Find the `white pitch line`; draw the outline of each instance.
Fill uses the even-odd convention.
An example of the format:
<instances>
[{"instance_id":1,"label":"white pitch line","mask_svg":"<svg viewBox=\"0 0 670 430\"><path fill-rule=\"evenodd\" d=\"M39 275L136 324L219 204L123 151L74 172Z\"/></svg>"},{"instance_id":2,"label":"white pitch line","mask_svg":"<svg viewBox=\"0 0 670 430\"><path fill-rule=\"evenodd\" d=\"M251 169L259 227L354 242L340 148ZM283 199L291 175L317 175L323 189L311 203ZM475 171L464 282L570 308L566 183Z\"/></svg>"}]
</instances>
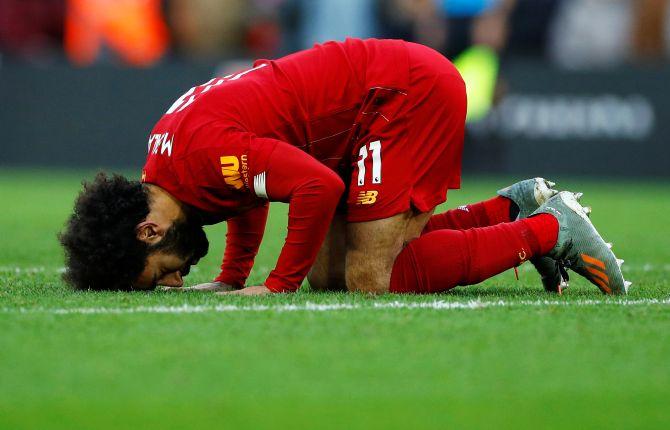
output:
<instances>
[{"instance_id":1,"label":"white pitch line","mask_svg":"<svg viewBox=\"0 0 670 430\"><path fill-rule=\"evenodd\" d=\"M28 266L24 267L16 266L0 266L0 274L5 274L9 273L20 274L49 273L55 273L60 274L64 273L66 269L62 267ZM642 262L640 263L626 264L621 268L625 272L636 272L640 271L644 272L659 271L670 272L670 264L655 264ZM519 272L532 272L535 268L529 264L524 264L519 267ZM266 273L272 269L268 267L259 267L258 270L262 273ZM191 268L194 273L199 271L199 267L195 266Z\"/></svg>"},{"instance_id":2,"label":"white pitch line","mask_svg":"<svg viewBox=\"0 0 670 430\"><path fill-rule=\"evenodd\" d=\"M339 303L324 304L312 303L280 305L193 305L185 304L177 306L144 306L121 308L95 307L63 308L46 308L42 307L24 308L0 308L0 313L10 314L14 313L29 314L54 314L58 315L77 314L186 314L203 313L250 312L323 312L357 310L414 309L422 309L443 311L452 310L472 310L488 308L558 306L565 307L604 306L670 305L670 298L665 299L613 300L582 300L566 301L552 300L522 301L506 301L502 300L492 301L471 300L466 302L437 301L423 302L375 302L362 304L348 303Z\"/></svg>"}]
</instances>

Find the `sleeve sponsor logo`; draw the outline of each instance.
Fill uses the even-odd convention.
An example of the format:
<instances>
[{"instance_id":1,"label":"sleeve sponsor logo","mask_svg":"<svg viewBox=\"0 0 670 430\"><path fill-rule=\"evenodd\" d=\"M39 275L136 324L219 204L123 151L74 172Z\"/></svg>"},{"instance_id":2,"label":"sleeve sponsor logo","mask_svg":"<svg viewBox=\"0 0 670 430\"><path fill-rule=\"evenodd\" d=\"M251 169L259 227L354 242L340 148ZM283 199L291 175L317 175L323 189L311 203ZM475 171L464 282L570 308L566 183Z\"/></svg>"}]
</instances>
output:
<instances>
[{"instance_id":1,"label":"sleeve sponsor logo","mask_svg":"<svg viewBox=\"0 0 670 430\"><path fill-rule=\"evenodd\" d=\"M234 156L220 156L221 171L224 178L225 183L235 189L239 190L244 186L239 169L240 167L239 159Z\"/></svg>"},{"instance_id":2,"label":"sleeve sponsor logo","mask_svg":"<svg viewBox=\"0 0 670 430\"><path fill-rule=\"evenodd\" d=\"M247 159L247 155L243 155L239 158L236 156L220 156L220 162L222 175L226 184L237 190L247 187L248 189L248 177L249 175Z\"/></svg>"}]
</instances>

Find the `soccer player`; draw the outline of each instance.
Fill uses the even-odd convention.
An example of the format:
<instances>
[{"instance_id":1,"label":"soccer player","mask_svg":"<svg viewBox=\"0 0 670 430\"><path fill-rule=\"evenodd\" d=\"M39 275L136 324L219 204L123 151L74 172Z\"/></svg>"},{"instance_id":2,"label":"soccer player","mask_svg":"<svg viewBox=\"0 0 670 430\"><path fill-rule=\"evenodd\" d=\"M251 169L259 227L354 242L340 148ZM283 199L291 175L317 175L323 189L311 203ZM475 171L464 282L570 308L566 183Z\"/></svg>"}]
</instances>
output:
<instances>
[{"instance_id":1,"label":"soccer player","mask_svg":"<svg viewBox=\"0 0 670 430\"><path fill-rule=\"evenodd\" d=\"M559 291L566 265L587 277L603 291L623 293L627 288L614 255L597 233L572 193L557 193L541 178L516 183L489 200L433 216L435 206L445 201L448 189L459 188L466 103L465 85L451 62L427 47L398 40L348 40L342 43L330 42L274 61L260 60L250 69L193 87L175 101L152 130L147 146L148 154L140 183L102 174L84 187L61 239L66 251L66 280L78 288L131 290L183 286L183 276L207 251L208 243L201 225L227 221L228 231L221 272L212 283L199 287L229 294L259 294L296 291L308 273L311 287L318 290L342 289L372 292L434 292L475 283L532 259L548 290ZM270 201L289 202L288 234L276 265L262 285L244 287L263 236Z\"/></svg>"}]
</instances>

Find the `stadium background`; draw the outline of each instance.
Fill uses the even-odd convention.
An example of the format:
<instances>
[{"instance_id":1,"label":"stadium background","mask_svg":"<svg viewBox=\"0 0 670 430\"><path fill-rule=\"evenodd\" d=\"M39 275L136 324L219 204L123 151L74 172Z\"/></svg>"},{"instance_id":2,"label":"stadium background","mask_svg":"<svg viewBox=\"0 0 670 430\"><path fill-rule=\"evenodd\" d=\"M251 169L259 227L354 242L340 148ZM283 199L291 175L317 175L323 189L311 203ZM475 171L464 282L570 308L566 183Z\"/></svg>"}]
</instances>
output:
<instances>
[{"instance_id":1,"label":"stadium background","mask_svg":"<svg viewBox=\"0 0 670 430\"><path fill-rule=\"evenodd\" d=\"M667 428L670 387L670 253L667 215L670 211L670 5L665 0L0 0L0 309L0 428L308 428ZM634 283L628 298L605 298L587 282L575 278L564 296L545 295L528 263L520 267L520 281L509 271L483 284L426 297L317 294L303 288L298 294L253 298L228 298L197 294L72 292L60 279L64 258L56 240L83 180L102 167L139 177L149 131L168 106L192 85L248 66L253 58L276 57L317 42L348 37L400 37L432 46L457 62L468 78L470 103L463 186L439 210L489 198L496 189L524 176L546 175L562 188L585 192L585 203L594 207L592 218L619 256L625 258L624 275ZM286 205L272 207L266 235L249 282L261 282L274 264L285 235ZM208 281L218 268L226 225L208 227L212 252L188 275L187 284Z\"/></svg>"},{"instance_id":2,"label":"stadium background","mask_svg":"<svg viewBox=\"0 0 670 430\"><path fill-rule=\"evenodd\" d=\"M322 41L350 36L403 38L430 45L454 60L472 45L490 48L494 57L474 60L483 71L468 91L487 88L499 65L497 85L484 96L493 98L493 108L470 122L465 159L465 172L520 175L535 174L624 175L669 176L670 148L665 139L670 131L670 103L667 98L670 48L670 14L666 0L149 0L0 0L0 93L3 101L0 111L3 139L0 166L23 166L139 168L143 160L146 136L167 105L192 85L247 66L253 58L273 58Z\"/></svg>"}]
</instances>

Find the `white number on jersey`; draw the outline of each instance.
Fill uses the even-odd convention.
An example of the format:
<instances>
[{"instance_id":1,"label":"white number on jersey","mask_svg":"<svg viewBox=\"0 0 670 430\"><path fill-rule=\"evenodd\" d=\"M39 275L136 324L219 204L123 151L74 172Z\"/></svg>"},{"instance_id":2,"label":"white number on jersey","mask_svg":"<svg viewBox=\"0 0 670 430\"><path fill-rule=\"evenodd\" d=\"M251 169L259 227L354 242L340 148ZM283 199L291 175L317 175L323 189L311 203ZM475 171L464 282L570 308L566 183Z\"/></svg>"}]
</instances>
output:
<instances>
[{"instance_id":1,"label":"white number on jersey","mask_svg":"<svg viewBox=\"0 0 670 430\"><path fill-rule=\"evenodd\" d=\"M180 112L183 110L195 101L198 95L203 94L210 90L213 87L220 85L225 82L239 79L243 76L255 70L257 70L267 66L267 62L263 64L239 73L225 76L221 78L214 78L207 82L199 86L193 87L176 100L167 111L166 114L171 114L176 112ZM201 91L196 91L201 88Z\"/></svg>"},{"instance_id":2,"label":"white number on jersey","mask_svg":"<svg viewBox=\"0 0 670 430\"><path fill-rule=\"evenodd\" d=\"M382 179L382 174L381 141L377 140L369 143L369 149L372 153L372 184L380 184ZM360 158L357 163L358 170L357 183L358 186L362 186L365 182L366 170L365 162L368 155L368 147L362 146L359 151Z\"/></svg>"}]
</instances>

